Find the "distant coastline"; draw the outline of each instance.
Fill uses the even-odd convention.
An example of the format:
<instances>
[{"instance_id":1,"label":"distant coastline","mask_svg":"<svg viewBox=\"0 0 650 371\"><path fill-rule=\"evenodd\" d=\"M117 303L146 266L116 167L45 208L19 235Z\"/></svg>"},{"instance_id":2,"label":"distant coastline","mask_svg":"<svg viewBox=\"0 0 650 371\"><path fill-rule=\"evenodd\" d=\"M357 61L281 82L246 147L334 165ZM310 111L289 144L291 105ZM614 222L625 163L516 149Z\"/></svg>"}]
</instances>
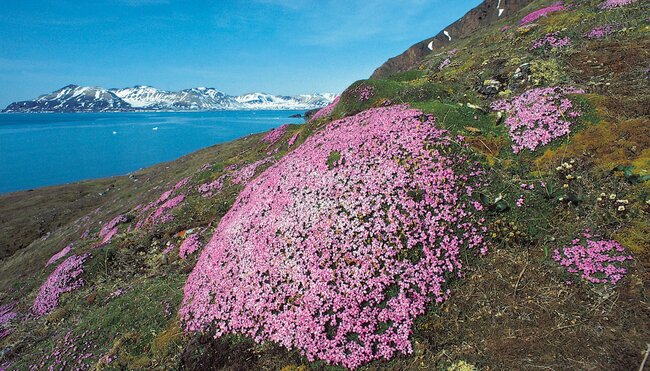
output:
<instances>
[{"instance_id":1,"label":"distant coastline","mask_svg":"<svg viewBox=\"0 0 650 371\"><path fill-rule=\"evenodd\" d=\"M307 110L325 107L334 100L335 95L330 93L320 93L289 96L275 95L264 93L252 93L236 96L229 95L212 88L201 87L182 90L177 92L161 90L153 87L142 85L119 89L107 89L100 87L87 87L75 85L68 85L51 93L42 95L35 99L11 103L1 112L6 113L54 113L93 112L168 112L172 113L187 112L282 110Z\"/></svg>"}]
</instances>

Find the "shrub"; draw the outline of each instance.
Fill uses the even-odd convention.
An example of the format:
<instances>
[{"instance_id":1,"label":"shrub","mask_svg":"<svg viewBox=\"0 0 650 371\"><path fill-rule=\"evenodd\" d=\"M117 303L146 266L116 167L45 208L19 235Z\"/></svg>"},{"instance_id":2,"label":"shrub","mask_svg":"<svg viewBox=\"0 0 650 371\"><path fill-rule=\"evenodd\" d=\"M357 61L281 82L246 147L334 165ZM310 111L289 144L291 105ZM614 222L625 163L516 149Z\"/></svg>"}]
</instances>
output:
<instances>
[{"instance_id":1,"label":"shrub","mask_svg":"<svg viewBox=\"0 0 650 371\"><path fill-rule=\"evenodd\" d=\"M50 312L58 306L59 298L61 294L75 290L83 286L85 282L79 277L84 273L83 264L90 254L74 255L68 258L56 268L41 287L32 307L32 311L36 316L41 316Z\"/></svg>"},{"instance_id":2,"label":"shrub","mask_svg":"<svg viewBox=\"0 0 650 371\"><path fill-rule=\"evenodd\" d=\"M485 252L481 222L475 212L481 208L479 201L472 201L484 173L475 162L469 160L457 142L461 140L436 127L433 117L403 106L372 109L332 123L321 133L310 138L246 186L231 209L223 218L186 283L181 314L185 329L192 332L213 330L216 338L231 333L245 334L260 342L270 340L300 351L311 360L317 358L352 368L375 359L388 359L397 352L410 353L413 347L409 339L415 318L423 313L432 299L439 303L450 295L445 285L449 277L460 274L463 254L469 247ZM331 153L340 153L336 166L327 166Z\"/></svg>"},{"instance_id":3,"label":"shrub","mask_svg":"<svg viewBox=\"0 0 650 371\"><path fill-rule=\"evenodd\" d=\"M543 8L537 10L530 13L520 20L519 25L525 25L533 22L542 17L546 16L551 13L559 11L566 10L566 9L563 5L563 1L559 1L550 6Z\"/></svg>"},{"instance_id":4,"label":"shrub","mask_svg":"<svg viewBox=\"0 0 650 371\"><path fill-rule=\"evenodd\" d=\"M593 240L591 235L587 232L585 232L582 239L574 239L571 246L555 250L553 259L566 268L568 272L580 274L582 278L592 283L607 283L616 284L628 272L625 268L620 266L625 260L633 260L632 256L622 254L626 250L619 243L613 240Z\"/></svg>"},{"instance_id":5,"label":"shrub","mask_svg":"<svg viewBox=\"0 0 650 371\"><path fill-rule=\"evenodd\" d=\"M505 123L509 131L509 135L513 143L513 152L517 153L524 149L534 151L540 146L549 144L552 140L569 134L572 123L565 118L576 118L582 114L578 111L573 109L573 103L564 94L579 94L584 93L582 90L570 87L549 87L547 88L536 88L529 90L510 100L503 100L493 103L492 108L496 110L505 110L508 116Z\"/></svg>"},{"instance_id":6,"label":"shrub","mask_svg":"<svg viewBox=\"0 0 650 371\"><path fill-rule=\"evenodd\" d=\"M614 9L620 7L626 6L637 2L639 0L605 0L599 7L602 9Z\"/></svg>"},{"instance_id":7,"label":"shrub","mask_svg":"<svg viewBox=\"0 0 650 371\"><path fill-rule=\"evenodd\" d=\"M272 144L279 140L286 132L289 124L285 124L277 128L272 129L263 136L262 141L268 143Z\"/></svg>"},{"instance_id":8,"label":"shrub","mask_svg":"<svg viewBox=\"0 0 650 371\"><path fill-rule=\"evenodd\" d=\"M340 99L340 95L339 97L336 97L332 103L314 114L311 120L312 121L314 121L331 115L333 111L336 107Z\"/></svg>"},{"instance_id":9,"label":"shrub","mask_svg":"<svg viewBox=\"0 0 650 371\"><path fill-rule=\"evenodd\" d=\"M67 255L71 250L72 245L67 245L67 246L62 249L62 250L55 254L50 258L46 264L46 266L48 266L52 264L61 258Z\"/></svg>"}]
</instances>

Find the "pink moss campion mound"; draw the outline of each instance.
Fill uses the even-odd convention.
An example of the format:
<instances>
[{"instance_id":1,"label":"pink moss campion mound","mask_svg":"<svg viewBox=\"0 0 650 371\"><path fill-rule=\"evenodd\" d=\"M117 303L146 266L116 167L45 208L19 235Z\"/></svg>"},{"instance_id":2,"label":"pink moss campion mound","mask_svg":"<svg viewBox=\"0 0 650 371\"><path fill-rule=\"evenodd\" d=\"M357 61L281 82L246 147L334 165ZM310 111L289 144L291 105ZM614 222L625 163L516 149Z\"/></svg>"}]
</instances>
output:
<instances>
[{"instance_id":1,"label":"pink moss campion mound","mask_svg":"<svg viewBox=\"0 0 650 371\"><path fill-rule=\"evenodd\" d=\"M288 146L289 148L293 146L297 140L300 134L301 133L295 133L288 141Z\"/></svg>"},{"instance_id":2,"label":"pink moss campion mound","mask_svg":"<svg viewBox=\"0 0 650 371\"><path fill-rule=\"evenodd\" d=\"M605 0L599 7L602 9L613 9L629 5L638 2L638 0Z\"/></svg>"},{"instance_id":3,"label":"pink moss campion mound","mask_svg":"<svg viewBox=\"0 0 650 371\"><path fill-rule=\"evenodd\" d=\"M288 124L285 124L277 128L275 128L266 133L262 139L262 141L268 143L272 144L279 140L286 132L288 128Z\"/></svg>"},{"instance_id":4,"label":"pink moss campion mound","mask_svg":"<svg viewBox=\"0 0 650 371\"><path fill-rule=\"evenodd\" d=\"M355 116L333 122L322 132L310 138L246 186L207 244L186 284L180 314L186 330L192 332L214 331L216 338L231 333L243 334L261 342L270 340L298 350L310 360L318 359L352 368L379 359L388 359L399 353L413 352L410 337L414 320L423 313L431 301L441 302L448 297L447 278L460 274L463 265L461 258L468 248L485 253L483 221L477 211L481 206L476 199L484 174L479 165L467 158L457 138L437 128L432 117L402 105L368 110Z\"/></svg>"},{"instance_id":5,"label":"pink moss campion mound","mask_svg":"<svg viewBox=\"0 0 650 371\"><path fill-rule=\"evenodd\" d=\"M50 258L46 264L46 267L52 264L57 261L61 258L65 256L71 251L72 245L67 245L67 246L62 249L62 250L55 254Z\"/></svg>"},{"instance_id":6,"label":"pink moss campion mound","mask_svg":"<svg viewBox=\"0 0 650 371\"><path fill-rule=\"evenodd\" d=\"M492 109L506 111L507 116L505 124L508 129L510 137L513 143L512 148L515 154L524 149L534 151L540 146L546 145L555 139L570 134L570 127L574 124L567 119L580 117L581 113L573 107L573 103L564 95L569 94L583 94L583 90L571 87L550 87L546 88L536 88L529 90L510 100L501 100L493 103Z\"/></svg>"},{"instance_id":7,"label":"pink moss campion mound","mask_svg":"<svg viewBox=\"0 0 650 371\"><path fill-rule=\"evenodd\" d=\"M560 37L560 32L555 32L553 33L548 33L543 37L535 41L531 47L530 50L544 49L549 50L561 48L566 47L571 45L571 39L568 37Z\"/></svg>"},{"instance_id":8,"label":"pink moss campion mound","mask_svg":"<svg viewBox=\"0 0 650 371\"><path fill-rule=\"evenodd\" d=\"M451 64L451 58L447 58L443 61L442 61L438 68L439 70L443 70L444 69Z\"/></svg>"},{"instance_id":9,"label":"pink moss campion mound","mask_svg":"<svg viewBox=\"0 0 650 371\"><path fill-rule=\"evenodd\" d=\"M32 307L32 312L37 316L41 316L50 312L58 306L59 300L61 294L75 290L83 286L84 282L80 276L84 273L83 264L90 254L76 255L71 256L59 265L50 275L41 287Z\"/></svg>"},{"instance_id":10,"label":"pink moss campion mound","mask_svg":"<svg viewBox=\"0 0 650 371\"><path fill-rule=\"evenodd\" d=\"M260 166L273 162L275 160L271 157L269 157L255 162L247 165L240 169L236 171L232 174L232 178L231 180L233 184L244 184L254 177L255 173Z\"/></svg>"},{"instance_id":11,"label":"pink moss campion mound","mask_svg":"<svg viewBox=\"0 0 650 371\"><path fill-rule=\"evenodd\" d=\"M197 233L195 233L190 235L184 240L180 246L179 253L179 257L182 259L186 259L190 255L194 253L200 249L201 245L200 240L200 235Z\"/></svg>"},{"instance_id":12,"label":"pink moss campion mound","mask_svg":"<svg viewBox=\"0 0 650 371\"><path fill-rule=\"evenodd\" d=\"M0 305L0 329L6 326L11 320L15 319L18 315L14 310L16 303L10 303L8 304Z\"/></svg>"},{"instance_id":13,"label":"pink moss campion mound","mask_svg":"<svg viewBox=\"0 0 650 371\"><path fill-rule=\"evenodd\" d=\"M566 268L568 272L573 273L580 274L582 278L591 283L608 283L615 284L624 277L627 272L625 268L621 266L624 261L629 260L634 260L632 256L624 254L625 250L624 247L614 240L593 240L589 233L585 233L582 239L575 239L572 245L561 249L556 249L554 253L553 259Z\"/></svg>"},{"instance_id":14,"label":"pink moss campion mound","mask_svg":"<svg viewBox=\"0 0 650 371\"><path fill-rule=\"evenodd\" d=\"M590 39L602 39L614 33L617 27L615 25L607 24L595 27L589 32L585 34L585 38L586 37Z\"/></svg>"},{"instance_id":15,"label":"pink moss campion mound","mask_svg":"<svg viewBox=\"0 0 650 371\"><path fill-rule=\"evenodd\" d=\"M320 119L331 115L334 110L340 99L340 96L337 96L331 104L320 110L315 114L312 117L310 121L312 121Z\"/></svg>"},{"instance_id":16,"label":"pink moss campion mound","mask_svg":"<svg viewBox=\"0 0 650 371\"><path fill-rule=\"evenodd\" d=\"M110 221L100 230L99 235L100 238L103 238L112 232L118 225L127 221L127 218L123 215L119 215Z\"/></svg>"},{"instance_id":17,"label":"pink moss campion mound","mask_svg":"<svg viewBox=\"0 0 650 371\"><path fill-rule=\"evenodd\" d=\"M362 102L368 101L369 99L375 95L375 90L373 86L369 85L361 85L354 89L354 92L358 95L358 100Z\"/></svg>"},{"instance_id":18,"label":"pink moss campion mound","mask_svg":"<svg viewBox=\"0 0 650 371\"><path fill-rule=\"evenodd\" d=\"M530 13L520 20L519 25L525 25L533 22L542 17L546 16L551 13L566 10L564 6L562 1L560 1L555 3L550 6L534 11Z\"/></svg>"},{"instance_id":19,"label":"pink moss campion mound","mask_svg":"<svg viewBox=\"0 0 650 371\"><path fill-rule=\"evenodd\" d=\"M206 198L211 197L215 194L220 192L223 188L226 179L228 175L224 174L215 180L201 185L197 187L197 191L201 194L202 197Z\"/></svg>"}]
</instances>

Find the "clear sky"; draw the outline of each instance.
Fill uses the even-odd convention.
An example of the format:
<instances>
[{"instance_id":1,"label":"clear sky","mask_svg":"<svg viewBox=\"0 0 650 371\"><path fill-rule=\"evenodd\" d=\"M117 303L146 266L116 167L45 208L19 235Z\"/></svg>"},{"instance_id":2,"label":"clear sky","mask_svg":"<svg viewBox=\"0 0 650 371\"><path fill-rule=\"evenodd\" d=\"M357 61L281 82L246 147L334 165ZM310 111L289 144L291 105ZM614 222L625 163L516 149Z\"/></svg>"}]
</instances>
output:
<instances>
[{"instance_id":1,"label":"clear sky","mask_svg":"<svg viewBox=\"0 0 650 371\"><path fill-rule=\"evenodd\" d=\"M366 78L388 58L399 54L415 43L435 34L481 2L477 0L240 0L186 1L167 0L0 0L0 107L15 101L31 99L71 83L111 88L144 84L171 91L200 86L213 87L232 95L255 91L288 95L316 92L339 92L356 80Z\"/></svg>"}]
</instances>

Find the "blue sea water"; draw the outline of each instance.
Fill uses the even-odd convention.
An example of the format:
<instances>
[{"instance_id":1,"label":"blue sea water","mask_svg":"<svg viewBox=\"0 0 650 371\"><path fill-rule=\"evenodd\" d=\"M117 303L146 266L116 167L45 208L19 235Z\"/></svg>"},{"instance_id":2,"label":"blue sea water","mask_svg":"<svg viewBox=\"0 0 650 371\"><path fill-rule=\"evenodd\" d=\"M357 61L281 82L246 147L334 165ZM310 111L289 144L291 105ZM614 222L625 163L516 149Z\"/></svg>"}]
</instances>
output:
<instances>
[{"instance_id":1,"label":"blue sea water","mask_svg":"<svg viewBox=\"0 0 650 371\"><path fill-rule=\"evenodd\" d=\"M63 114L0 114L0 193L68 183L88 179L127 174L138 169L174 159L207 146L228 141L254 133L263 132L286 123L302 123L303 119L288 116L305 111L221 111L217 112L161 113L85 113Z\"/></svg>"}]
</instances>

